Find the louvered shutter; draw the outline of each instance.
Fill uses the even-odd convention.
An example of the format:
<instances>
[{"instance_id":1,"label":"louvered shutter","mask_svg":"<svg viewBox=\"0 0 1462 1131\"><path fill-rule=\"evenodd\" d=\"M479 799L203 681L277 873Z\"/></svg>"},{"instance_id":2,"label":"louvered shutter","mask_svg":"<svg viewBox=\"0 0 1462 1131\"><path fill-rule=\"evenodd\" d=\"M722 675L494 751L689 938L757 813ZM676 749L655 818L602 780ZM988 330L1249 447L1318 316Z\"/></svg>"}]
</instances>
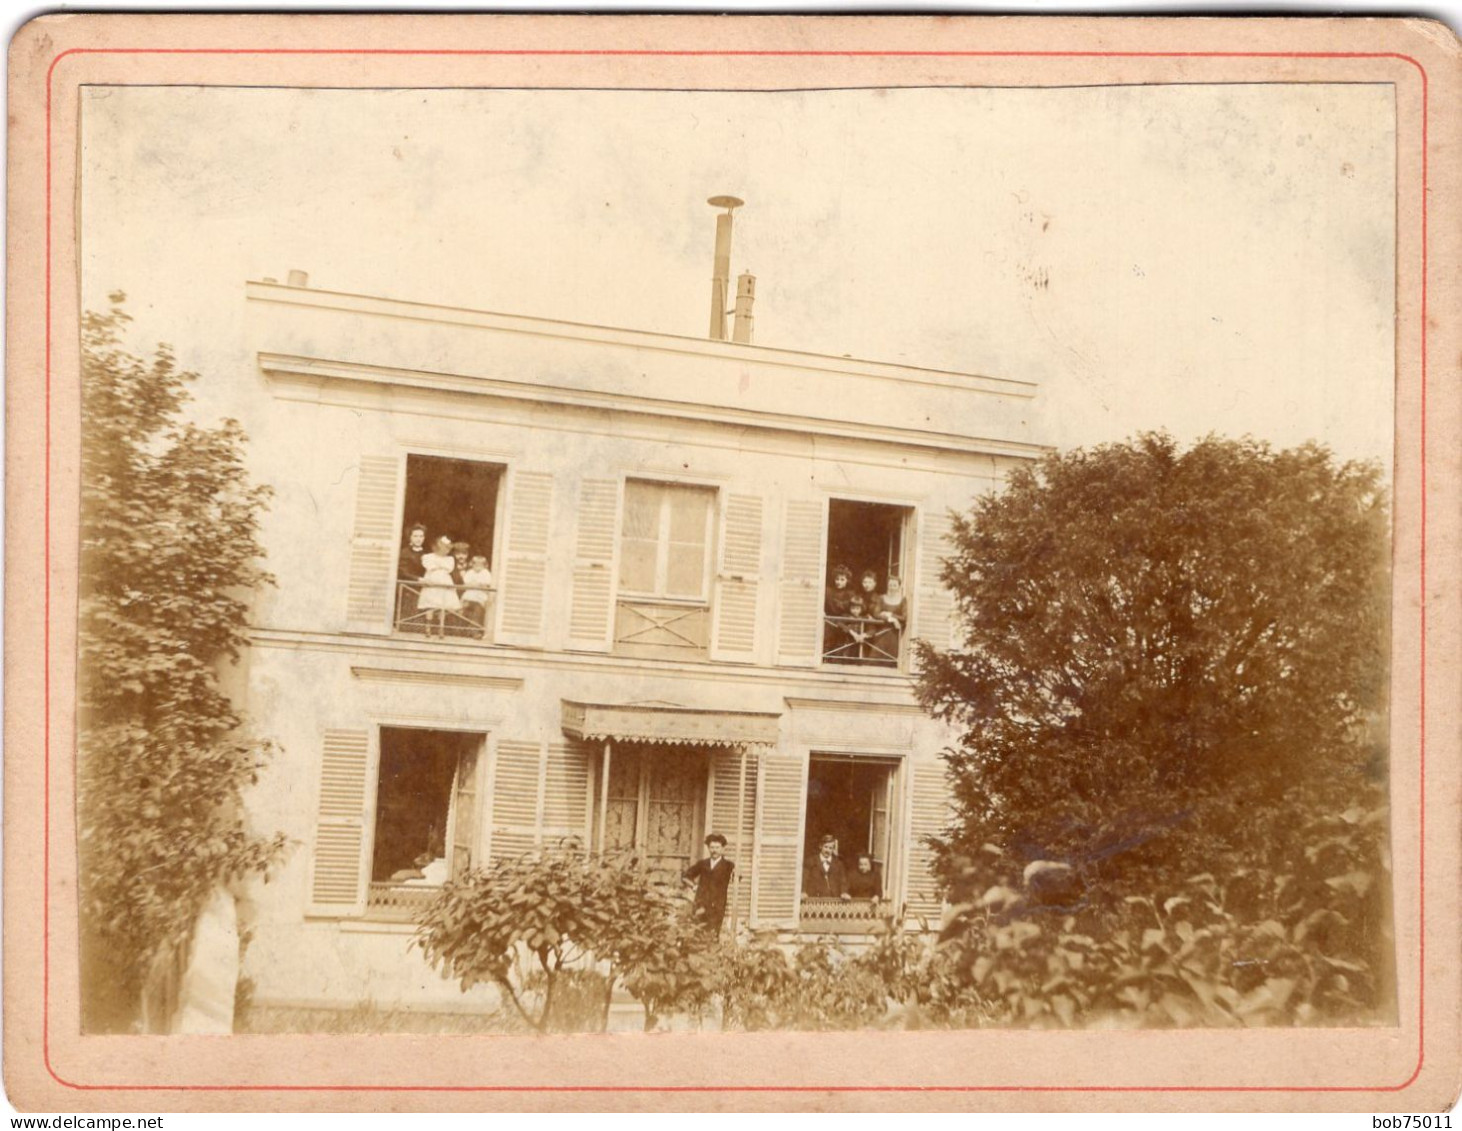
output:
<instances>
[{"instance_id":1,"label":"louvered shutter","mask_svg":"<svg viewBox=\"0 0 1462 1131\"><path fill-rule=\"evenodd\" d=\"M720 560L716 584L712 632L711 659L730 662L755 662L763 514L763 500L756 496L729 494L725 500L719 544Z\"/></svg>"},{"instance_id":2,"label":"louvered shutter","mask_svg":"<svg viewBox=\"0 0 1462 1131\"><path fill-rule=\"evenodd\" d=\"M759 804L755 835L752 921L755 926L795 926L801 877L802 818L807 777L805 761L802 756L769 751L759 761Z\"/></svg>"},{"instance_id":3,"label":"louvered shutter","mask_svg":"<svg viewBox=\"0 0 1462 1131\"><path fill-rule=\"evenodd\" d=\"M604 653L610 650L612 637L615 551L617 538L619 499L619 483L613 480L586 479L581 483L577 519L577 532L570 607L569 648Z\"/></svg>"},{"instance_id":4,"label":"louvered shutter","mask_svg":"<svg viewBox=\"0 0 1462 1131\"><path fill-rule=\"evenodd\" d=\"M711 756L711 784L707 818L707 834L717 831L728 838L727 855L737 865L733 877L733 891L727 907L733 925L747 921L750 909L752 849L754 833L757 772L757 756L750 750L745 754L745 776L743 780L743 756L740 749L717 747Z\"/></svg>"},{"instance_id":5,"label":"louvered shutter","mask_svg":"<svg viewBox=\"0 0 1462 1131\"><path fill-rule=\"evenodd\" d=\"M371 775L369 732L362 730L326 730L323 737L319 792L310 885L310 914L339 916L359 914L364 910L366 827L370 808L368 793Z\"/></svg>"},{"instance_id":6,"label":"louvered shutter","mask_svg":"<svg viewBox=\"0 0 1462 1131\"><path fill-rule=\"evenodd\" d=\"M953 597L940 580L943 561L953 551L947 539L952 527L947 514L925 512L920 517L918 560L912 621L912 635L941 650L946 650L951 646L954 608Z\"/></svg>"},{"instance_id":7,"label":"louvered shutter","mask_svg":"<svg viewBox=\"0 0 1462 1131\"><path fill-rule=\"evenodd\" d=\"M385 633L391 629L397 549L396 514L400 461L397 456L362 456L359 467L346 596L346 617L349 630Z\"/></svg>"},{"instance_id":8,"label":"louvered shutter","mask_svg":"<svg viewBox=\"0 0 1462 1131\"><path fill-rule=\"evenodd\" d=\"M518 856L535 848L539 841L543 773L542 746L536 742L509 741L499 740L496 744L492 782L490 854L495 858Z\"/></svg>"},{"instance_id":9,"label":"louvered shutter","mask_svg":"<svg viewBox=\"0 0 1462 1131\"><path fill-rule=\"evenodd\" d=\"M590 794L592 775L590 750L583 744L549 744L544 779L542 820L541 829L545 847L563 847L570 840L585 848L590 844Z\"/></svg>"},{"instance_id":10,"label":"louvered shutter","mask_svg":"<svg viewBox=\"0 0 1462 1131\"><path fill-rule=\"evenodd\" d=\"M949 791L942 762L909 762L908 768L912 776L909 835L908 840L908 878L906 896L906 910L909 915L921 917L934 927L939 925L943 903L938 884L931 870L934 854L925 841L925 837L943 832L948 824L951 812Z\"/></svg>"},{"instance_id":11,"label":"louvered shutter","mask_svg":"<svg viewBox=\"0 0 1462 1131\"><path fill-rule=\"evenodd\" d=\"M472 867L476 854L478 823L478 795L479 759L477 750L467 750L460 756L454 782L451 815L451 843L450 874L453 879L458 879Z\"/></svg>"},{"instance_id":12,"label":"louvered shutter","mask_svg":"<svg viewBox=\"0 0 1462 1131\"><path fill-rule=\"evenodd\" d=\"M825 555L825 505L823 501L793 500L787 503L780 588L780 615L778 639L778 664L811 666L820 663L822 650Z\"/></svg>"},{"instance_id":13,"label":"louvered shutter","mask_svg":"<svg viewBox=\"0 0 1462 1131\"><path fill-rule=\"evenodd\" d=\"M499 620L495 639L500 643L537 647L542 645L544 604L553 486L553 477L547 473L513 470L510 490L503 572L499 590Z\"/></svg>"}]
</instances>

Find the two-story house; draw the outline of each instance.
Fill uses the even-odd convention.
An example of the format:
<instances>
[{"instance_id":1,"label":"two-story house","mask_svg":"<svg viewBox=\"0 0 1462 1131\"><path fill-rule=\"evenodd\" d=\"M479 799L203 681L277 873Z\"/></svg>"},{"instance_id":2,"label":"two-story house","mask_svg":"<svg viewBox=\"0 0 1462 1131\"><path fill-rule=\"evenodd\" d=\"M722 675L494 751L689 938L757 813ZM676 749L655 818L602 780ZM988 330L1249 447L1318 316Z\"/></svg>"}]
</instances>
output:
<instances>
[{"instance_id":1,"label":"two-story house","mask_svg":"<svg viewBox=\"0 0 1462 1131\"><path fill-rule=\"evenodd\" d=\"M250 367L237 382L255 475L276 491L263 536L278 586L263 595L237 693L250 720L283 748L248 800L257 828L285 831L299 846L274 881L258 886L245 968L260 1004L441 1004L463 998L409 947L414 915L442 878L496 857L572 841L668 870L686 867L711 829L723 833L738 871L727 926L775 929L787 938L847 928L864 910L802 899L803 864L829 834L849 867L860 852L876 860L885 897L913 924L937 919L941 903L922 838L940 827L948 810L940 751L951 735L914 702L910 640L950 643L952 600L938 578L949 517L1040 450L1026 438L1032 384L751 345L748 277L735 334L698 339L315 290L299 275L246 286ZM903 615L888 619L828 594L839 565L881 601L892 579L902 587ZM490 570L490 585L419 565L442 537Z\"/></svg>"}]
</instances>

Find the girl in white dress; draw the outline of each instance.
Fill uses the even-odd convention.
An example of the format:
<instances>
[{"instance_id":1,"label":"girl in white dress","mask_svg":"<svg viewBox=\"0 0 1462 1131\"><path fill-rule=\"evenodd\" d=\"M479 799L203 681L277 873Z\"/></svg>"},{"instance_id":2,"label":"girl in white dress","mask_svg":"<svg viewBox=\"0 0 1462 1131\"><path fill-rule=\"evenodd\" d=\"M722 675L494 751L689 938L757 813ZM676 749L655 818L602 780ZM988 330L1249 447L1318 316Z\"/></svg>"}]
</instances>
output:
<instances>
[{"instance_id":1,"label":"girl in white dress","mask_svg":"<svg viewBox=\"0 0 1462 1131\"><path fill-rule=\"evenodd\" d=\"M424 573L418 607L427 612L429 624L437 625L437 635L445 635L446 612L460 612L461 606L452 575L456 563L452 553L452 538L442 535L434 542L434 551L422 555L422 565Z\"/></svg>"}]
</instances>

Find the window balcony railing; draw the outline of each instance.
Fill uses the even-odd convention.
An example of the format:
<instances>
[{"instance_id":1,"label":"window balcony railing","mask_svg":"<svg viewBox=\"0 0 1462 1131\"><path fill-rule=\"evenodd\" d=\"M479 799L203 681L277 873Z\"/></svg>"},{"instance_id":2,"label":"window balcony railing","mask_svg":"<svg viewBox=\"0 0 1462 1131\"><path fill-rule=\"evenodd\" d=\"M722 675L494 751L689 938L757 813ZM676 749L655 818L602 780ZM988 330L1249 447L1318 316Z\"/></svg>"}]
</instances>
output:
<instances>
[{"instance_id":1,"label":"window balcony railing","mask_svg":"<svg viewBox=\"0 0 1462 1131\"><path fill-rule=\"evenodd\" d=\"M809 897L801 900L798 929L805 933L834 934L862 934L871 932L877 924L888 919L893 913L893 905L886 900L822 898Z\"/></svg>"},{"instance_id":2,"label":"window balcony railing","mask_svg":"<svg viewBox=\"0 0 1462 1131\"><path fill-rule=\"evenodd\" d=\"M822 660L827 663L898 668L902 634L900 629L886 621L860 617L824 615L824 642Z\"/></svg>"},{"instance_id":3,"label":"window balcony railing","mask_svg":"<svg viewBox=\"0 0 1462 1131\"><path fill-rule=\"evenodd\" d=\"M431 585L418 581L397 581L394 626L396 632L463 641L490 642L496 589L462 585ZM483 593L487 601L463 601L463 593ZM451 600L443 600L441 596L454 593L456 609Z\"/></svg>"},{"instance_id":4,"label":"window balcony railing","mask_svg":"<svg viewBox=\"0 0 1462 1131\"><path fill-rule=\"evenodd\" d=\"M652 599L622 598L617 602L614 644L615 654L669 659L704 660L709 655L710 610L704 603L671 602Z\"/></svg>"},{"instance_id":5,"label":"window balcony railing","mask_svg":"<svg viewBox=\"0 0 1462 1131\"><path fill-rule=\"evenodd\" d=\"M374 919L408 922L417 922L443 891L442 886L415 881L411 882L373 882L368 885L366 911L368 916Z\"/></svg>"}]
</instances>

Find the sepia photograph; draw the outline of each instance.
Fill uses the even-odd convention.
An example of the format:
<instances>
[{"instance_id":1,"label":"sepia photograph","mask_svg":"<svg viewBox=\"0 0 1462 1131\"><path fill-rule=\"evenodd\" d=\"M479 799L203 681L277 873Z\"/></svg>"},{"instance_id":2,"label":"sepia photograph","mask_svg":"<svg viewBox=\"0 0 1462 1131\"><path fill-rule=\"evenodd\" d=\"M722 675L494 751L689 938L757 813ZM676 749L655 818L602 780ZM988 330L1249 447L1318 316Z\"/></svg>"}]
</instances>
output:
<instances>
[{"instance_id":1,"label":"sepia photograph","mask_svg":"<svg viewBox=\"0 0 1462 1131\"><path fill-rule=\"evenodd\" d=\"M1045 1034L1326 1032L1393 1041L1415 1014L1413 853L1415 730L1414 598L1411 329L1400 330L1413 193L1405 85L1355 72L1009 72L858 77L849 66L787 82L730 59L694 78L602 82L482 77L402 78L361 58L310 81L230 58L206 81L103 60L69 91L74 170L58 209L74 227L74 288L47 328L75 364L75 412L50 425L72 445L74 590L46 591L75 680L74 739L48 739L48 766L69 791L46 841L74 861L75 886L47 899L73 939L46 975L74 984L74 1010L46 1022L73 1038L231 1036L256 1047L303 1036L558 1039L608 1063L641 1034L712 1050L739 1034Z\"/></svg>"}]
</instances>

